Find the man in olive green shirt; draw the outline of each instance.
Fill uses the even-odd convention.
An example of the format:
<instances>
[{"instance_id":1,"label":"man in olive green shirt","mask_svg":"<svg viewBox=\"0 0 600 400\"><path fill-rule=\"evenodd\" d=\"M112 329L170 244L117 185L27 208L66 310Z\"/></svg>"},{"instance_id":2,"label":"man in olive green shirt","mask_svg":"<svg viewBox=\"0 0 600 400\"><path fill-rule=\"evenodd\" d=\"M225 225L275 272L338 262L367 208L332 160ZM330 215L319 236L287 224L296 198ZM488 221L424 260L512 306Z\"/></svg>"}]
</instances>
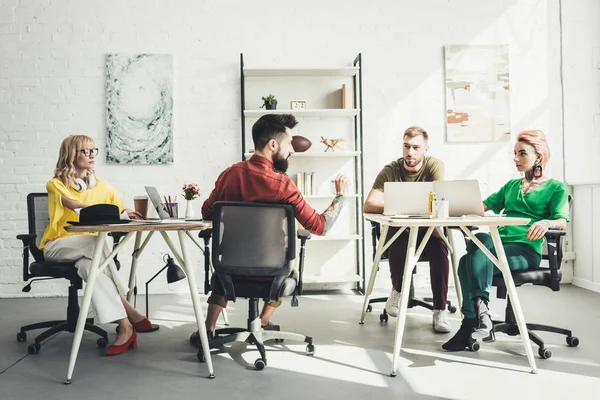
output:
<instances>
[{"instance_id":1,"label":"man in olive green shirt","mask_svg":"<svg viewBox=\"0 0 600 400\"><path fill-rule=\"evenodd\" d=\"M428 134L423 128L416 126L407 128L403 136L403 157L385 166L378 175L366 200L364 206L364 213L383 213L384 182L426 182L444 179L445 168L442 161L424 154L428 151ZM446 304L447 300L449 267L448 250L445 242L435 229L424 250L429 259L431 284L434 299L433 328L436 332L445 333L450 332L450 325L447 318ZM393 288L391 293L386 302L385 309L388 314L395 317L399 311L399 303L407 249L409 232L407 228L392 244L388 249L388 257ZM390 238L397 232L398 228L390 228L386 240ZM420 243L427 229L419 229L418 243Z\"/></svg>"}]
</instances>

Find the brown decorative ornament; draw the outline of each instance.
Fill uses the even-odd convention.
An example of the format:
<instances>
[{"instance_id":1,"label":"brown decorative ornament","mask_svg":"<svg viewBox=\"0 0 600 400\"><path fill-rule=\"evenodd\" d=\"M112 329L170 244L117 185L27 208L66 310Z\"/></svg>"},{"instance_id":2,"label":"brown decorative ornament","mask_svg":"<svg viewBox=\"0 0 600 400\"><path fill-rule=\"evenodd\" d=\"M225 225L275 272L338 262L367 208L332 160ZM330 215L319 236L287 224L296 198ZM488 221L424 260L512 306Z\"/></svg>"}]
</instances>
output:
<instances>
[{"instance_id":1,"label":"brown decorative ornament","mask_svg":"<svg viewBox=\"0 0 600 400\"><path fill-rule=\"evenodd\" d=\"M325 152L326 152L330 149L335 152L336 146L339 151L342 148L338 146L339 143L344 141L344 139L340 138L332 139L328 139L321 136L321 143L323 143L326 147Z\"/></svg>"}]
</instances>

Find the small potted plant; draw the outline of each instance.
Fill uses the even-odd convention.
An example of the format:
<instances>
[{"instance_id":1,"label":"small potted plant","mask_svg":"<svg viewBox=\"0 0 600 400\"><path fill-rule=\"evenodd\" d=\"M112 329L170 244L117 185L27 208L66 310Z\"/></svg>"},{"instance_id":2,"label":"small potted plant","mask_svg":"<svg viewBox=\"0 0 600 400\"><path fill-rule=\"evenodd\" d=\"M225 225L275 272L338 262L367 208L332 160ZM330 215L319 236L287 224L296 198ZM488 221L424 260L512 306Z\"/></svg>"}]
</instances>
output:
<instances>
[{"instance_id":1,"label":"small potted plant","mask_svg":"<svg viewBox=\"0 0 600 400\"><path fill-rule=\"evenodd\" d=\"M261 108L265 107L265 109L270 110L275 110L277 105L277 101L274 95L270 94L268 96L264 96L261 98L264 102Z\"/></svg>"},{"instance_id":2,"label":"small potted plant","mask_svg":"<svg viewBox=\"0 0 600 400\"><path fill-rule=\"evenodd\" d=\"M192 183L184 184L182 188L184 197L187 202L186 209L185 218L193 218L195 214L193 208L192 201L200 195L199 189L197 185Z\"/></svg>"}]
</instances>

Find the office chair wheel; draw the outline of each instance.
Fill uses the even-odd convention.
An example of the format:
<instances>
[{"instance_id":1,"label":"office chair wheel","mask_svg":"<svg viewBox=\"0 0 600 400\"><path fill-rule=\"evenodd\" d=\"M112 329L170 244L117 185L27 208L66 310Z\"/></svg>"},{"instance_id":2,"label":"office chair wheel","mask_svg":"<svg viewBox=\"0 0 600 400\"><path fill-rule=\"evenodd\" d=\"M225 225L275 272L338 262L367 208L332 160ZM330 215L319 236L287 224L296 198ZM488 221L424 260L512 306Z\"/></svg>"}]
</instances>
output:
<instances>
[{"instance_id":1,"label":"office chair wheel","mask_svg":"<svg viewBox=\"0 0 600 400\"><path fill-rule=\"evenodd\" d=\"M538 352L539 356L543 359L547 359L551 358L552 354L551 350L546 348L540 348Z\"/></svg>"},{"instance_id":2,"label":"office chair wheel","mask_svg":"<svg viewBox=\"0 0 600 400\"><path fill-rule=\"evenodd\" d=\"M474 341L469 342L468 347L469 350L473 352L475 352L479 351L480 347L480 346L479 342L478 342L474 340Z\"/></svg>"},{"instance_id":3,"label":"office chair wheel","mask_svg":"<svg viewBox=\"0 0 600 400\"><path fill-rule=\"evenodd\" d=\"M254 365L256 370L259 371L263 370L265 368L266 364L266 362L261 358L259 358L255 360Z\"/></svg>"},{"instance_id":4,"label":"office chair wheel","mask_svg":"<svg viewBox=\"0 0 600 400\"><path fill-rule=\"evenodd\" d=\"M39 343L35 343L28 346L28 353L31 354L38 354L41 348L41 344Z\"/></svg>"},{"instance_id":5,"label":"office chair wheel","mask_svg":"<svg viewBox=\"0 0 600 400\"><path fill-rule=\"evenodd\" d=\"M372 312L372 305L369 304L367 307L366 311L368 312Z\"/></svg>"},{"instance_id":6,"label":"office chair wheel","mask_svg":"<svg viewBox=\"0 0 600 400\"><path fill-rule=\"evenodd\" d=\"M17 342L25 342L27 338L27 336L26 332L18 332L16 336Z\"/></svg>"},{"instance_id":7,"label":"office chair wheel","mask_svg":"<svg viewBox=\"0 0 600 400\"><path fill-rule=\"evenodd\" d=\"M308 344L306 348L306 353L309 357L310 356L314 355L315 351L315 346L312 344Z\"/></svg>"},{"instance_id":8,"label":"office chair wheel","mask_svg":"<svg viewBox=\"0 0 600 400\"><path fill-rule=\"evenodd\" d=\"M382 323L386 322L387 323L389 318L387 313L384 313L380 314L380 322Z\"/></svg>"},{"instance_id":9,"label":"office chair wheel","mask_svg":"<svg viewBox=\"0 0 600 400\"><path fill-rule=\"evenodd\" d=\"M199 350L197 354L197 359L202 363L206 362L206 359L202 350Z\"/></svg>"},{"instance_id":10,"label":"office chair wheel","mask_svg":"<svg viewBox=\"0 0 600 400\"><path fill-rule=\"evenodd\" d=\"M569 347L577 347L579 343L579 339L577 337L571 336L567 336L566 339L566 341Z\"/></svg>"},{"instance_id":11,"label":"office chair wheel","mask_svg":"<svg viewBox=\"0 0 600 400\"><path fill-rule=\"evenodd\" d=\"M96 343L98 348L103 349L107 346L108 343L107 339L103 338L99 338Z\"/></svg>"},{"instance_id":12,"label":"office chair wheel","mask_svg":"<svg viewBox=\"0 0 600 400\"><path fill-rule=\"evenodd\" d=\"M452 314L456 313L457 309L455 306L450 306L448 309L449 313Z\"/></svg>"}]
</instances>

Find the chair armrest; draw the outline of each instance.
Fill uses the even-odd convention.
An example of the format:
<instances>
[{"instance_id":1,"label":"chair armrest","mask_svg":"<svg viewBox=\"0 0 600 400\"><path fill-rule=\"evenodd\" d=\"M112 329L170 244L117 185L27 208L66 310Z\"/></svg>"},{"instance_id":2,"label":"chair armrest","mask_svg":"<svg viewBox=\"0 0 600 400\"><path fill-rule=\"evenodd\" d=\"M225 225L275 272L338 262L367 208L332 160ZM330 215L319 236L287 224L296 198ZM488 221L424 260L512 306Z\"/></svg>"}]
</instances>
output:
<instances>
[{"instance_id":1,"label":"chair armrest","mask_svg":"<svg viewBox=\"0 0 600 400\"><path fill-rule=\"evenodd\" d=\"M205 240L205 241L210 239L212 235L212 228L208 228L208 229L201 230L198 235L200 239L201 238Z\"/></svg>"},{"instance_id":2,"label":"chair armrest","mask_svg":"<svg viewBox=\"0 0 600 400\"><path fill-rule=\"evenodd\" d=\"M198 234L199 238L203 239L205 247L204 250L204 261L205 266L204 281L204 293L207 294L212 290L210 282L210 262L211 258L210 247L210 240L212 236L212 228L201 230Z\"/></svg>"},{"instance_id":3,"label":"chair armrest","mask_svg":"<svg viewBox=\"0 0 600 400\"><path fill-rule=\"evenodd\" d=\"M297 229L297 238L301 240L300 248L300 252L299 257L300 259L298 271L298 280L295 291L292 298L292 307L298 307L298 301L297 296L302 295L303 285L303 273L304 265L305 247L306 241L310 239L312 235L308 230L302 229Z\"/></svg>"},{"instance_id":4,"label":"chair armrest","mask_svg":"<svg viewBox=\"0 0 600 400\"><path fill-rule=\"evenodd\" d=\"M29 251L31 247L35 242L36 235L28 234L17 234L17 239L23 241L23 255L22 253L23 261L23 279L25 282L29 280L30 276L29 271Z\"/></svg>"},{"instance_id":5,"label":"chair armrest","mask_svg":"<svg viewBox=\"0 0 600 400\"><path fill-rule=\"evenodd\" d=\"M308 230L302 229L298 229L297 231L297 235L298 239L303 240L308 240L310 239L312 235Z\"/></svg>"},{"instance_id":6,"label":"chair armrest","mask_svg":"<svg viewBox=\"0 0 600 400\"><path fill-rule=\"evenodd\" d=\"M36 235L26 234L20 234L16 236L17 239L22 241L24 246L29 246L33 241L36 237Z\"/></svg>"},{"instance_id":7,"label":"chair armrest","mask_svg":"<svg viewBox=\"0 0 600 400\"><path fill-rule=\"evenodd\" d=\"M545 238L547 243L548 253L545 258L548 259L551 276L551 289L554 291L560 291L560 282L559 271L562 261L563 256L562 241L562 237L566 235L566 232L562 230L548 230L545 235Z\"/></svg>"}]
</instances>

